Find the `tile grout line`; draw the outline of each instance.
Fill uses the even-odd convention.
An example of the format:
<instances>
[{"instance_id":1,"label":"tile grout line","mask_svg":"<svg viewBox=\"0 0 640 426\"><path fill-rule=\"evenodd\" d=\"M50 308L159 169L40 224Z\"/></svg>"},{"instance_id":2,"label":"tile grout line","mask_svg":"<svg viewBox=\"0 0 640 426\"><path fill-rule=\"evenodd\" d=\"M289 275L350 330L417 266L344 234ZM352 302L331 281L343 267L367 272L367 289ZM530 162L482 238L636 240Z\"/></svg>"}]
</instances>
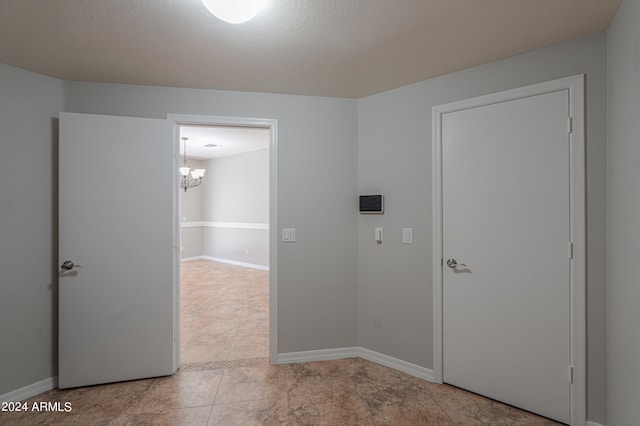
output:
<instances>
[{"instance_id":1,"label":"tile grout line","mask_svg":"<svg viewBox=\"0 0 640 426\"><path fill-rule=\"evenodd\" d=\"M209 412L205 425L209 425L215 404L220 387L221 384L225 374L225 370L223 368L223 371L218 381L214 395Z\"/></svg>"}]
</instances>

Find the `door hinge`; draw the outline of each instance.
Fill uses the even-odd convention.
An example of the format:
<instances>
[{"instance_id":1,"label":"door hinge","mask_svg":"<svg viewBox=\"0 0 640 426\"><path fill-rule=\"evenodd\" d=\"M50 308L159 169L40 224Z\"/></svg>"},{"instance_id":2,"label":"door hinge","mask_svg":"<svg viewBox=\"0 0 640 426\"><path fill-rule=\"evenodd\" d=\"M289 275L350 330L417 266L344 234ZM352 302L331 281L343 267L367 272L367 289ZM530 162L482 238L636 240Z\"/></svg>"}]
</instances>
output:
<instances>
[{"instance_id":1,"label":"door hinge","mask_svg":"<svg viewBox=\"0 0 640 426\"><path fill-rule=\"evenodd\" d=\"M573 129L572 122L573 124L572 118L573 117L568 117L567 126L567 131L570 135L572 132L572 127Z\"/></svg>"},{"instance_id":2,"label":"door hinge","mask_svg":"<svg viewBox=\"0 0 640 426\"><path fill-rule=\"evenodd\" d=\"M568 253L569 259L573 259L574 247L574 246L573 242L569 242L568 245Z\"/></svg>"},{"instance_id":3,"label":"door hinge","mask_svg":"<svg viewBox=\"0 0 640 426\"><path fill-rule=\"evenodd\" d=\"M569 366L569 380L570 384L573 384L574 382L574 371L573 366Z\"/></svg>"}]
</instances>

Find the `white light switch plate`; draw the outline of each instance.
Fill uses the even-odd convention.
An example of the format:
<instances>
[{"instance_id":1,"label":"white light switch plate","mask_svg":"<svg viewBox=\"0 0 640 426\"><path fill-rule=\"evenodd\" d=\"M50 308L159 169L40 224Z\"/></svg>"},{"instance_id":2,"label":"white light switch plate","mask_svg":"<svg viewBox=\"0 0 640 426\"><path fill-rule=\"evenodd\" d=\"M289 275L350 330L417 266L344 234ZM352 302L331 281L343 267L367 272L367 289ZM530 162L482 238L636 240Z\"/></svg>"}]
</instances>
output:
<instances>
[{"instance_id":1,"label":"white light switch plate","mask_svg":"<svg viewBox=\"0 0 640 426\"><path fill-rule=\"evenodd\" d=\"M403 228L402 231L402 243L405 244L413 244L413 229L411 228Z\"/></svg>"},{"instance_id":2,"label":"white light switch plate","mask_svg":"<svg viewBox=\"0 0 640 426\"><path fill-rule=\"evenodd\" d=\"M283 228L282 231L282 242L295 242L296 240L296 229L294 228Z\"/></svg>"}]
</instances>

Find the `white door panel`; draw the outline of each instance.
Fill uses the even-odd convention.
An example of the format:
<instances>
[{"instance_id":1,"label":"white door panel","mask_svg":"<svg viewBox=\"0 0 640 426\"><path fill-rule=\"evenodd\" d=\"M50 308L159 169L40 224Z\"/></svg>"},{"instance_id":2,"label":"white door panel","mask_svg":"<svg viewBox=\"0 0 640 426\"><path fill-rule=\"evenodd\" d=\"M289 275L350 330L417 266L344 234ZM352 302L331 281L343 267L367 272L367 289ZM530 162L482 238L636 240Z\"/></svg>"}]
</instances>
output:
<instances>
[{"instance_id":1,"label":"white door panel","mask_svg":"<svg viewBox=\"0 0 640 426\"><path fill-rule=\"evenodd\" d=\"M451 258L464 265L454 269L443 266L443 378L446 382L567 423L570 419L570 384L569 380L570 350L570 204L568 110L568 90L554 92L447 113L442 116L442 235L444 260Z\"/></svg>"},{"instance_id":2,"label":"white door panel","mask_svg":"<svg viewBox=\"0 0 640 426\"><path fill-rule=\"evenodd\" d=\"M173 189L176 185L173 162L172 126L165 120L60 113L59 190L59 264L67 260L73 261L76 267L69 271L61 270L59 281L59 386L63 388L173 374L174 214Z\"/></svg>"}]
</instances>

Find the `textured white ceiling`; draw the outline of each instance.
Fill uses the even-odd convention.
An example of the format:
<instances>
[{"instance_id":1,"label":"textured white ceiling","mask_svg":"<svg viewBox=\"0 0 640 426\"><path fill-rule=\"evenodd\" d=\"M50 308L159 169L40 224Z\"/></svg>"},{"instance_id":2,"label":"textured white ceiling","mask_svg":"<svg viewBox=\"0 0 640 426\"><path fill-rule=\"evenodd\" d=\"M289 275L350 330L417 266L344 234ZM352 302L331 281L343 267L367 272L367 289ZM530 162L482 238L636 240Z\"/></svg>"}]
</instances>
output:
<instances>
[{"instance_id":1,"label":"textured white ceiling","mask_svg":"<svg viewBox=\"0 0 640 426\"><path fill-rule=\"evenodd\" d=\"M200 0L0 0L0 62L67 80L103 82L347 97L360 97L535 49L607 28L621 0L274 0L252 21L239 25L227 24L210 15Z\"/></svg>"}]
</instances>

